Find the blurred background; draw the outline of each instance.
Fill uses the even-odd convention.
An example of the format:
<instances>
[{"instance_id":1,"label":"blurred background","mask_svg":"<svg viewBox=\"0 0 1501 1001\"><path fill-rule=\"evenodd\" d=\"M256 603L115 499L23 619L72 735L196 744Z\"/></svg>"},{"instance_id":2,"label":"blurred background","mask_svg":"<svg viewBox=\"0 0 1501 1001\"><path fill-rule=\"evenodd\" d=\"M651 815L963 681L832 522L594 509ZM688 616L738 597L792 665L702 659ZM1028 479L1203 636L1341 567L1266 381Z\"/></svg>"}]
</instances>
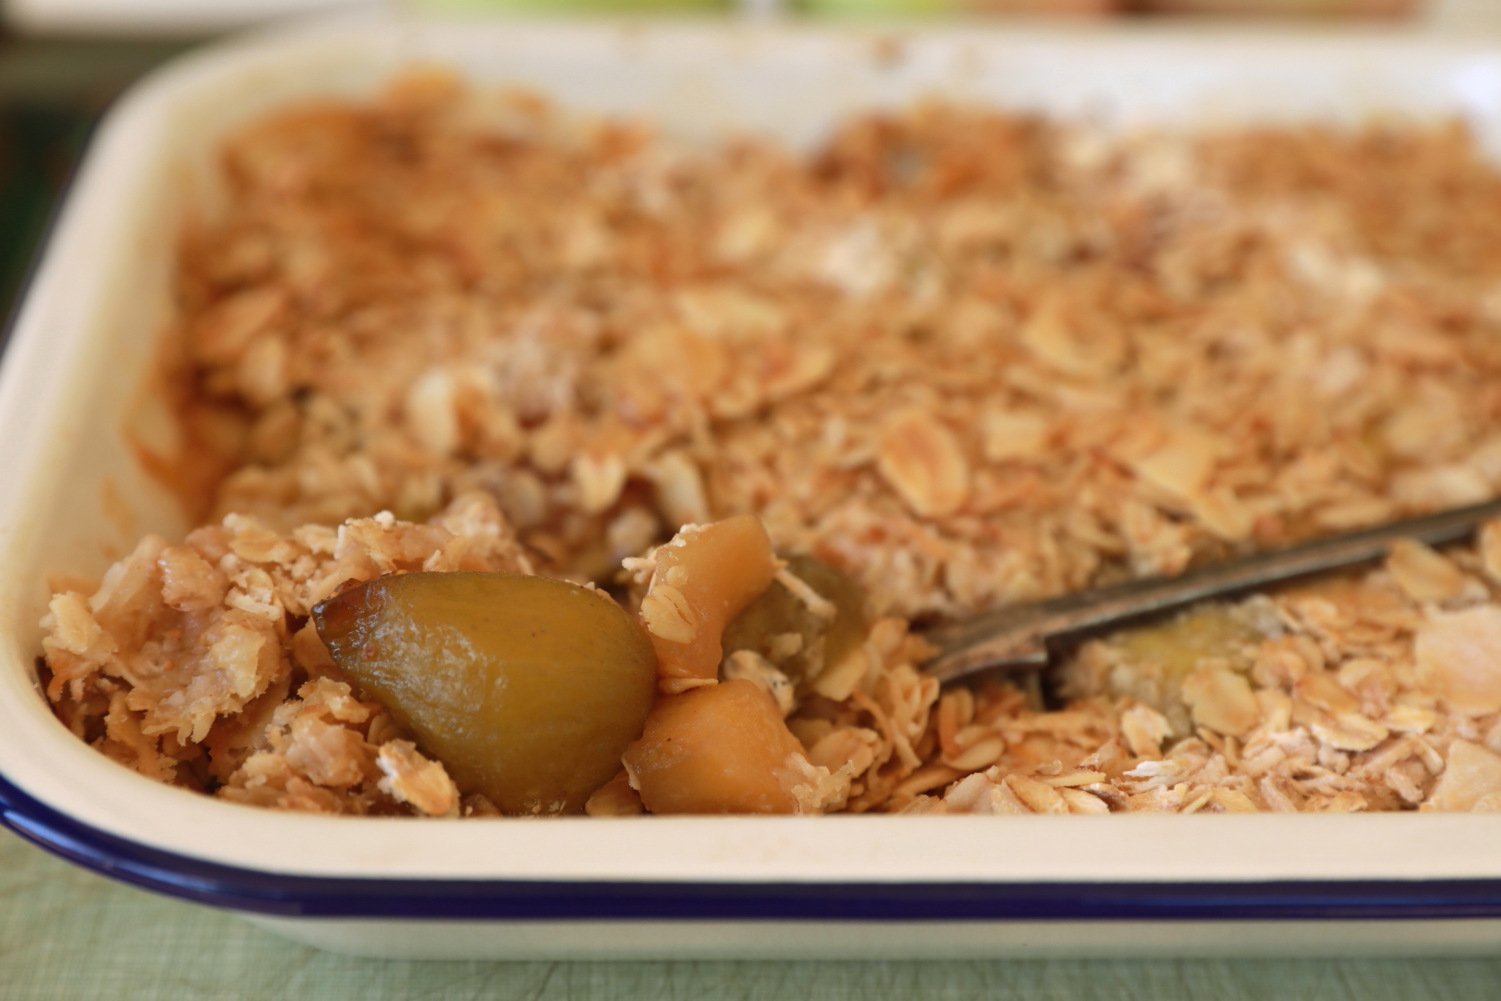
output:
<instances>
[{"instance_id":1,"label":"blurred background","mask_svg":"<svg viewBox=\"0 0 1501 1001\"><path fill-rule=\"evenodd\" d=\"M1296 23L1316 32L1362 26L1368 30L1461 32L1501 27L1501 0L384 0L226 0L0 0L0 319L8 316L59 194L98 117L126 86L156 65L215 36L269 20L317 12L385 5L420 11L623 14L832 19L886 18L1063 19L1085 24L1140 24L1176 18L1227 30L1252 23Z\"/></svg>"}]
</instances>

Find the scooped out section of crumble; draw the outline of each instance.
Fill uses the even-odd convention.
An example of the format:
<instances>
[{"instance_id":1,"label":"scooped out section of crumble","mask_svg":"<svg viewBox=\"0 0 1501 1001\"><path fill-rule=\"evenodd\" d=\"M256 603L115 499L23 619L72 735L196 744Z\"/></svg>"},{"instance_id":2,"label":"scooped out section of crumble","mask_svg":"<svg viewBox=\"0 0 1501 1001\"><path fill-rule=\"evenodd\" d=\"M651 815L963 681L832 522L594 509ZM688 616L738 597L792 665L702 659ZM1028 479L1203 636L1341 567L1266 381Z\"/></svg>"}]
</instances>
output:
<instances>
[{"instance_id":1,"label":"scooped out section of crumble","mask_svg":"<svg viewBox=\"0 0 1501 1001\"><path fill-rule=\"evenodd\" d=\"M779 569L768 535L752 515L703 526L688 526L655 552L650 581L639 602L639 621L598 590L546 577L484 572L412 573L387 576L347 588L312 608L313 622L342 673L378 702L450 773L459 789L482 796L505 814L574 814L624 766L628 787L652 813L787 813L820 811L819 774L783 720L783 711L762 684L741 677L719 682L723 627L766 589ZM609 792L612 812L628 812L636 803L617 783Z\"/></svg>"}]
</instances>

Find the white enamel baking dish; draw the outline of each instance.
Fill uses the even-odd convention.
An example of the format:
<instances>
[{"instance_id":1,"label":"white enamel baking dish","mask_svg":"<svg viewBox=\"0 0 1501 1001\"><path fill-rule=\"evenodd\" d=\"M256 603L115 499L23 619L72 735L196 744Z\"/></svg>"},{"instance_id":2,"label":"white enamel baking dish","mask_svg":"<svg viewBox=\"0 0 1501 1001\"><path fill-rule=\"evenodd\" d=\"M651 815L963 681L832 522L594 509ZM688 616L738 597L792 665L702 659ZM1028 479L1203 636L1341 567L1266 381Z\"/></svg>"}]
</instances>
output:
<instances>
[{"instance_id":1,"label":"white enamel baking dish","mask_svg":"<svg viewBox=\"0 0 1501 1001\"><path fill-rule=\"evenodd\" d=\"M483 84L523 83L585 110L642 112L695 139L747 127L807 144L845 112L935 94L1118 121L1358 118L1374 111L1461 115L1501 151L1501 45L1380 35L1318 36L960 30L900 34L698 24L618 27L604 24L359 18L280 29L194 54L143 83L113 110L94 141L16 321L0 377L0 797L7 826L98 872L192 901L238 910L262 925L324 947L390 957L908 957L1296 952L1467 952L1501 950L1501 816L1410 815L1049 818L596 819L469 821L339 819L256 811L158 785L116 766L69 736L45 708L33 678L49 572L97 574L146 530L179 535L186 527L170 500L136 464L127 440L170 435L149 364L167 311L170 251L185 205L212 203L209 156L223 130L266 108L309 95L366 93L406 62L434 59L455 65Z\"/></svg>"}]
</instances>

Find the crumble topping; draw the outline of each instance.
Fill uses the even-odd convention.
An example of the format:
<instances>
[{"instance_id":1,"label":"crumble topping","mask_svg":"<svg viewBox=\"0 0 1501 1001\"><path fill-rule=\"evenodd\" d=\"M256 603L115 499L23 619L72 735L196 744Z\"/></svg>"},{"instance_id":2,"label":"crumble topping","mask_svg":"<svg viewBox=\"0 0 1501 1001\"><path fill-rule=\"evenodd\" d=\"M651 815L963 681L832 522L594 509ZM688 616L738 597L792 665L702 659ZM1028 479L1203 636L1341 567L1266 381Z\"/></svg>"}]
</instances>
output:
<instances>
[{"instance_id":1,"label":"crumble topping","mask_svg":"<svg viewBox=\"0 0 1501 1001\"><path fill-rule=\"evenodd\" d=\"M806 802L844 810L1006 812L1496 809L1501 793L1501 525L1454 551L1403 544L1376 571L1264 595L1223 614L1240 623L1215 650L1150 650L1124 636L1087 643L1064 667L1065 705L1047 708L1029 686L991 682L943 692L917 669L926 651L912 621L985 609L1493 496L1501 482L1501 177L1457 126L1386 123L1346 132L1311 126L1117 136L1027 115L937 105L848 120L810 155L754 139L683 149L636 122L572 120L530 95L481 96L426 75L401 81L373 102L307 104L252 123L225 143L226 210L186 232L177 274L187 407L207 463L225 467L201 526L179 542L147 537L89 593L56 594L45 624L46 693L73 732L141 773L251 804L341 812L491 813L341 680L306 616L344 582L415 569L500 569L643 587L654 569L648 552L686 526L755 513L780 552L806 552L855 579L870 603L863 641L802 679L787 667L803 641L791 633L759 652L726 650L731 676L766 686L806 754ZM645 611L668 638L689 625L661 590ZM629 784L606 785L591 813L635 813ZM796 594L814 611L828 595Z\"/></svg>"}]
</instances>

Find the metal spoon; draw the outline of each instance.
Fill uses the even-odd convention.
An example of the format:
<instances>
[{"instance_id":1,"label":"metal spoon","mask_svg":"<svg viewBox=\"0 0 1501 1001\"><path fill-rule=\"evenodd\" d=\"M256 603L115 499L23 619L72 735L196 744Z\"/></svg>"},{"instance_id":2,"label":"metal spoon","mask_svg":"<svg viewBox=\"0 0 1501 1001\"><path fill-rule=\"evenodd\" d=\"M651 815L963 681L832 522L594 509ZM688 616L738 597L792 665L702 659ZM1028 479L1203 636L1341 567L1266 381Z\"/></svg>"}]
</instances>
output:
<instances>
[{"instance_id":1,"label":"metal spoon","mask_svg":"<svg viewBox=\"0 0 1501 1001\"><path fill-rule=\"evenodd\" d=\"M1407 538L1435 545L1465 540L1481 522L1501 516L1499 499L1241 557L1192 569L1176 576L1144 578L1004 608L934 627L924 637L940 651L923 668L943 684L980 672L1001 669L1040 669L1048 664L1050 641L1167 611L1209 598L1221 597L1338 568L1349 567L1382 559L1396 540Z\"/></svg>"}]
</instances>

